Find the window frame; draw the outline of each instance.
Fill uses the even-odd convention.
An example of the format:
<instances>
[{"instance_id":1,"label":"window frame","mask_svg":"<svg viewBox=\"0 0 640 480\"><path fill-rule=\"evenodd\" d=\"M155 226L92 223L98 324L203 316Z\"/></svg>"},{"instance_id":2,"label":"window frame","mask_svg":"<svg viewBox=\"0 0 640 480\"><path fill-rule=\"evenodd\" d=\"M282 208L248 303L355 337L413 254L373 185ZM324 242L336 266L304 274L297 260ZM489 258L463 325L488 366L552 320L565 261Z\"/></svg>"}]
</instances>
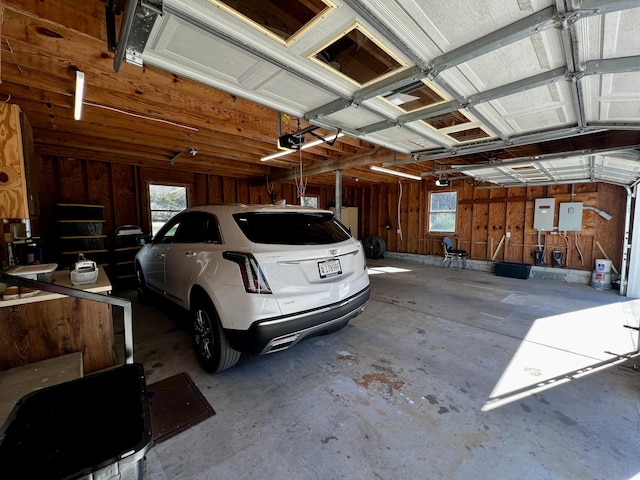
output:
<instances>
[{"instance_id":1,"label":"window frame","mask_svg":"<svg viewBox=\"0 0 640 480\"><path fill-rule=\"evenodd\" d=\"M448 190L446 191L433 191L429 192L427 214L427 232L430 234L454 234L457 232L458 212L458 190ZM453 214L453 230L436 230L432 229L432 215L437 213ZM433 210L433 201L432 199L434 195L442 195L444 194L451 194L455 195L455 208L452 210L443 209L437 210Z\"/></svg>"}]
</instances>

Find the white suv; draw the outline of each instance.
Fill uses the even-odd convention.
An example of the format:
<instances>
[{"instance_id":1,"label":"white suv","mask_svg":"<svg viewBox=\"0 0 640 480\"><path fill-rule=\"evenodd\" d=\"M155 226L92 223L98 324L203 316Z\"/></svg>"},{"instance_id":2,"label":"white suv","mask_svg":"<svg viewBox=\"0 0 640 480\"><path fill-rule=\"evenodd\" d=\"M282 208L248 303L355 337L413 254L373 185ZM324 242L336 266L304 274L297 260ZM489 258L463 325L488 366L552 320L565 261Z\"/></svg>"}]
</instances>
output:
<instances>
[{"instance_id":1,"label":"white suv","mask_svg":"<svg viewBox=\"0 0 640 480\"><path fill-rule=\"evenodd\" d=\"M369 281L363 247L333 215L331 211L292 206L225 204L187 208L171 219L136 256L136 266L139 296L143 301L152 290L192 312L194 347L201 365L208 371L217 372L233 366L238 360L241 352L264 354L287 349L309 335L335 331L347 325L348 321L364 310L370 296Z\"/></svg>"}]
</instances>

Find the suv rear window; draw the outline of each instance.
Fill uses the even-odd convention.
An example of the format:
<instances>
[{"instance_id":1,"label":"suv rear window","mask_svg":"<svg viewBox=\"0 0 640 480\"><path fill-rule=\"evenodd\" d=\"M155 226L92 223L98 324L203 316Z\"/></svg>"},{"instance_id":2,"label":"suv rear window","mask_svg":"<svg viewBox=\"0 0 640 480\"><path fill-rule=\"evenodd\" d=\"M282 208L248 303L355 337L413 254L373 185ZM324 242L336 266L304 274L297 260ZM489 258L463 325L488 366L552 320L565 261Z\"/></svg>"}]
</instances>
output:
<instances>
[{"instance_id":1,"label":"suv rear window","mask_svg":"<svg viewBox=\"0 0 640 480\"><path fill-rule=\"evenodd\" d=\"M308 212L290 212L286 213L262 212L242 213L232 215L247 238L254 243L294 245L307 245L328 244L346 241L350 236L347 230L335 219L331 213Z\"/></svg>"}]
</instances>

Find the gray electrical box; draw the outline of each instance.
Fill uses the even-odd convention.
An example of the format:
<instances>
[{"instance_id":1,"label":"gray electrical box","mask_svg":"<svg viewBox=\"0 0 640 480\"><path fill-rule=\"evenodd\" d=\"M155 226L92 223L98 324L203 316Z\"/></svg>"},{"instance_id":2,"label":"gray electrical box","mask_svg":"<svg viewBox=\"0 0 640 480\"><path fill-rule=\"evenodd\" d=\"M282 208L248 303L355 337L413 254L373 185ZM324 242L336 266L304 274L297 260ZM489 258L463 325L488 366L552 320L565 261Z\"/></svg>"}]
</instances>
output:
<instances>
[{"instance_id":1,"label":"gray electrical box","mask_svg":"<svg viewBox=\"0 0 640 480\"><path fill-rule=\"evenodd\" d=\"M534 222L533 229L541 231L553 231L553 226L555 207L555 198L541 198L535 199Z\"/></svg>"},{"instance_id":2,"label":"gray electrical box","mask_svg":"<svg viewBox=\"0 0 640 480\"><path fill-rule=\"evenodd\" d=\"M581 231L582 227L582 222L583 202L567 202L559 204L559 214L558 231Z\"/></svg>"}]
</instances>

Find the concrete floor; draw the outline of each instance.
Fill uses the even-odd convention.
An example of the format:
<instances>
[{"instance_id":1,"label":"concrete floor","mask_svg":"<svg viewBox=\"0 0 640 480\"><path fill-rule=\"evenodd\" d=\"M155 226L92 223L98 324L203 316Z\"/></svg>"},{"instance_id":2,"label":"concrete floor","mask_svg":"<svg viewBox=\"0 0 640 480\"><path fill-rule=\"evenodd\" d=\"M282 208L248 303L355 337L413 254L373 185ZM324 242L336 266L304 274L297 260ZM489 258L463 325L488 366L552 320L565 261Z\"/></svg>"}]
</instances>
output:
<instances>
[{"instance_id":1,"label":"concrete floor","mask_svg":"<svg viewBox=\"0 0 640 480\"><path fill-rule=\"evenodd\" d=\"M340 332L307 340L287 351L265 356L243 356L237 366L214 376L200 370L182 323L188 316L159 302L159 307L134 305L135 360L144 363L148 384L187 370L215 410L216 415L153 448L147 456L145 479L496 479L591 479L628 480L640 477L640 373L632 369L640 359L627 356L637 350L638 332L622 326L638 326L640 301L630 301L613 290L597 290L587 285L498 277L490 273L388 260L369 260L373 296L366 311ZM115 294L134 298L134 292L124 291Z\"/></svg>"}]
</instances>

